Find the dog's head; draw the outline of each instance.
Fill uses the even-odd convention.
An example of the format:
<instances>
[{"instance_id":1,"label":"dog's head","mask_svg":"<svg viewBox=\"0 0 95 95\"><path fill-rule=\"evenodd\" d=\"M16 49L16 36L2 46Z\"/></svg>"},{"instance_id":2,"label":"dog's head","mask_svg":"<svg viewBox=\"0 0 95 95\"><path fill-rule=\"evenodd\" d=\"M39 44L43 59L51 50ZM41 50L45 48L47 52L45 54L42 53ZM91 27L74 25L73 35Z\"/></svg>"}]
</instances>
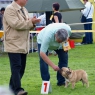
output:
<instances>
[{"instance_id":1,"label":"dog's head","mask_svg":"<svg viewBox=\"0 0 95 95\"><path fill-rule=\"evenodd\" d=\"M59 72L60 72L63 77L68 79L68 78L72 71L71 70L69 67L62 67Z\"/></svg>"}]
</instances>

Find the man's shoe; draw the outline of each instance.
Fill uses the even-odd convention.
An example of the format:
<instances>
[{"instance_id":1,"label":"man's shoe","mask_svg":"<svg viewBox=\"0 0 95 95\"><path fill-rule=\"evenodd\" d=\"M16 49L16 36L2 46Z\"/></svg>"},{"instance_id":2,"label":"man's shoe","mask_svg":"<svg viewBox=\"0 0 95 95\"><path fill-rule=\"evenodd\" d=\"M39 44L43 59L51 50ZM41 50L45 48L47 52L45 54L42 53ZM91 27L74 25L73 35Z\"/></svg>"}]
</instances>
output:
<instances>
[{"instance_id":1,"label":"man's shoe","mask_svg":"<svg viewBox=\"0 0 95 95\"><path fill-rule=\"evenodd\" d=\"M29 93L27 92L22 90L20 91L19 91L17 95L27 95Z\"/></svg>"},{"instance_id":2,"label":"man's shoe","mask_svg":"<svg viewBox=\"0 0 95 95\"><path fill-rule=\"evenodd\" d=\"M63 84L57 84L57 86L65 86L65 83L61 83Z\"/></svg>"}]
</instances>

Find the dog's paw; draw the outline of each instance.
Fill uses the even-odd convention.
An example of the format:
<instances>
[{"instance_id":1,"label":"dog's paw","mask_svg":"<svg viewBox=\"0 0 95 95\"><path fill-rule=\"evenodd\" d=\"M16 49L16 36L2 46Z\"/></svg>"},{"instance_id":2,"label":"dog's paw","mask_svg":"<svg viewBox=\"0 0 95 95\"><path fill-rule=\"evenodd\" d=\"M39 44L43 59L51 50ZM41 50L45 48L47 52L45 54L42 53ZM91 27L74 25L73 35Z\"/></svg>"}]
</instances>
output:
<instances>
[{"instance_id":1,"label":"dog's paw","mask_svg":"<svg viewBox=\"0 0 95 95\"><path fill-rule=\"evenodd\" d=\"M64 88L67 88L67 85L65 85Z\"/></svg>"}]
</instances>

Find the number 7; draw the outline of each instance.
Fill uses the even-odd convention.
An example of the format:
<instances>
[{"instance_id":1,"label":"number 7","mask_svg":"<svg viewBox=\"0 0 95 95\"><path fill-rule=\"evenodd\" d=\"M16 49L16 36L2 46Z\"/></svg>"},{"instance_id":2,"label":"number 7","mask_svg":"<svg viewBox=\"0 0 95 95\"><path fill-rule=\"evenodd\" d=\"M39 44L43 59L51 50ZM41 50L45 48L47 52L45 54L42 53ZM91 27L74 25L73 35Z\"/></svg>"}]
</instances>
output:
<instances>
[{"instance_id":1,"label":"number 7","mask_svg":"<svg viewBox=\"0 0 95 95\"><path fill-rule=\"evenodd\" d=\"M44 83L45 86L44 91L45 93L47 89L47 83Z\"/></svg>"}]
</instances>

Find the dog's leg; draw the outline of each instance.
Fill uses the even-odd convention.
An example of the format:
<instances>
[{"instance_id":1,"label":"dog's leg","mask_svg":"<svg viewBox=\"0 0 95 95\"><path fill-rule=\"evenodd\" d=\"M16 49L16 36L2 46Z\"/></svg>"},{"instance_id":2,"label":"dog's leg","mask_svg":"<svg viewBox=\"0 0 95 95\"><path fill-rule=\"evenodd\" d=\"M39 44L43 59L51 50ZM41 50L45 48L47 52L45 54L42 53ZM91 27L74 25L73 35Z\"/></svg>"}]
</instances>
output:
<instances>
[{"instance_id":1,"label":"dog's leg","mask_svg":"<svg viewBox=\"0 0 95 95\"><path fill-rule=\"evenodd\" d=\"M89 87L89 83L87 79L86 81L84 81L86 85L87 89Z\"/></svg>"},{"instance_id":2,"label":"dog's leg","mask_svg":"<svg viewBox=\"0 0 95 95\"><path fill-rule=\"evenodd\" d=\"M88 76L86 72L84 73L86 74L84 74L82 79L83 81L86 85L86 87L89 87Z\"/></svg>"},{"instance_id":3,"label":"dog's leg","mask_svg":"<svg viewBox=\"0 0 95 95\"><path fill-rule=\"evenodd\" d=\"M66 89L68 84L67 81L65 81L65 87Z\"/></svg>"},{"instance_id":4,"label":"dog's leg","mask_svg":"<svg viewBox=\"0 0 95 95\"><path fill-rule=\"evenodd\" d=\"M83 79L82 78L83 86L85 82L87 89L89 87L89 83L87 78Z\"/></svg>"},{"instance_id":5,"label":"dog's leg","mask_svg":"<svg viewBox=\"0 0 95 95\"><path fill-rule=\"evenodd\" d=\"M75 82L72 82L72 88L73 90L75 86Z\"/></svg>"},{"instance_id":6,"label":"dog's leg","mask_svg":"<svg viewBox=\"0 0 95 95\"><path fill-rule=\"evenodd\" d=\"M83 85L83 87L85 82L81 79Z\"/></svg>"},{"instance_id":7,"label":"dog's leg","mask_svg":"<svg viewBox=\"0 0 95 95\"><path fill-rule=\"evenodd\" d=\"M69 83L68 81L65 81L65 88L67 88Z\"/></svg>"}]
</instances>

